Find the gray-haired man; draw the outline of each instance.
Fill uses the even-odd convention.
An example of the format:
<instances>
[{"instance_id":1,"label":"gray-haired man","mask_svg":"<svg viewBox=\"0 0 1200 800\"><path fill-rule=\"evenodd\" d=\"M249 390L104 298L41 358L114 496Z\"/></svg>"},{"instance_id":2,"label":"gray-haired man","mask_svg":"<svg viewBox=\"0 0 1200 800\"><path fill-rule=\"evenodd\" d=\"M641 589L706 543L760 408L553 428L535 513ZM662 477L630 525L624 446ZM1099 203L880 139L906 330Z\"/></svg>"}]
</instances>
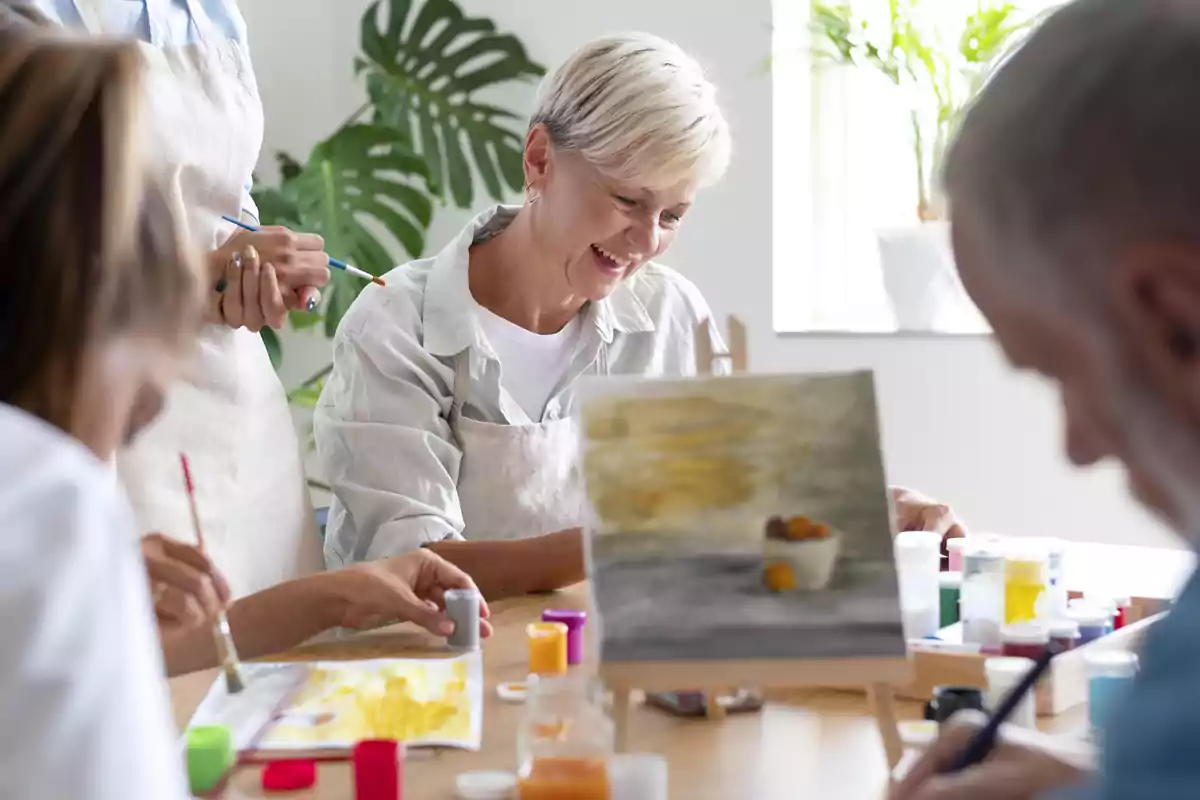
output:
<instances>
[{"instance_id":1,"label":"gray-haired man","mask_svg":"<svg viewBox=\"0 0 1200 800\"><path fill-rule=\"evenodd\" d=\"M954 249L964 285L988 319L1013 366L1043 374L1060 386L1066 418L1066 449L1080 466L1113 456L1126 465L1134 493L1195 543L1200 539L1200 3L1195 0L1077 0L1054 13L998 72L968 114L947 160L945 183L952 210ZM980 766L952 776L937 776L938 766L961 747L970 731L960 727L946 734L891 794L897 800L1024 798L1031 797L1200 798L1200 578L1193 577L1167 619L1151 632L1142 654L1142 674L1109 719L1097 770L1079 768L1027 749L1004 745Z\"/></svg>"}]
</instances>

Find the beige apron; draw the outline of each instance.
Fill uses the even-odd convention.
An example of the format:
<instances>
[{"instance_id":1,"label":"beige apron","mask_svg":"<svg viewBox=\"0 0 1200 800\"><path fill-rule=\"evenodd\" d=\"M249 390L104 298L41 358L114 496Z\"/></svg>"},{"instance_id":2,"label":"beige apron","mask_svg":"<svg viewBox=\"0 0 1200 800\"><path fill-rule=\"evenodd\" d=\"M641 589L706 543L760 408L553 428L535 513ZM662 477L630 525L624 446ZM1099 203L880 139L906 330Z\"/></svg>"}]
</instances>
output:
<instances>
[{"instance_id":1,"label":"beige apron","mask_svg":"<svg viewBox=\"0 0 1200 800\"><path fill-rule=\"evenodd\" d=\"M470 349L456 356L453 404L448 419L462 453L457 489L464 522L464 539L471 540L518 539L583 526L587 518L587 505L579 463L580 450L577 421L572 417L526 424L494 424L471 419L463 415L470 383ZM601 344L595 361L599 374L608 375L607 349Z\"/></svg>"},{"instance_id":2,"label":"beige apron","mask_svg":"<svg viewBox=\"0 0 1200 800\"><path fill-rule=\"evenodd\" d=\"M188 454L196 486L197 502L209 554L227 578L235 598L243 596L324 567L300 455L299 443L283 389L258 334L211 325L202 334L198 356L189 366L188 379L171 388L163 414L117 461L117 470L134 506L141 529L192 541L192 528L178 460L181 452ZM263 134L262 106L247 51L215 28L197 0L187 0L195 35L193 44L164 48L144 43L146 91L141 148L183 207L193 243L207 252L219 246L233 230L220 216L240 216L244 184L257 161ZM146 4L153 40L160 40L161 22L153 1ZM92 32L97 32L98 15L78 4Z\"/></svg>"}]
</instances>

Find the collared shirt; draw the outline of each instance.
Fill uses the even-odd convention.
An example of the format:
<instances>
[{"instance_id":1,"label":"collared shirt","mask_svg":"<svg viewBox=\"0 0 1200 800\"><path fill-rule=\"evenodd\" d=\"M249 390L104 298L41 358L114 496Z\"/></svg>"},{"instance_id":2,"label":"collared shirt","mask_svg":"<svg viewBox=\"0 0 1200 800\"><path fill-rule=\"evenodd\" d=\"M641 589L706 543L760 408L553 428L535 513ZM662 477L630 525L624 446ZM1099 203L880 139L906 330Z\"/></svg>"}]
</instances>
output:
<instances>
[{"instance_id":1,"label":"collared shirt","mask_svg":"<svg viewBox=\"0 0 1200 800\"><path fill-rule=\"evenodd\" d=\"M51 21L70 28L89 30L89 17L94 16L106 35L128 37L162 48L184 46L200 40L200 30L193 16L193 4L219 34L238 43L240 47L248 49L246 24L234 0L89 0L0 0L6 3L11 2L36 9ZM251 196L252 178L247 175L241 208L255 220L259 219L257 207Z\"/></svg>"},{"instance_id":2,"label":"collared shirt","mask_svg":"<svg viewBox=\"0 0 1200 800\"><path fill-rule=\"evenodd\" d=\"M344 318L334 339L334 364L313 417L317 453L336 498L331 509L325 547L328 567L402 553L434 541L467 537L456 491L461 455L447 421L454 397L454 357L468 349L471 381L463 413L470 418L498 424L530 424L529 416L501 385L501 366L485 335L468 282L469 247L505 228L519 209L500 205L479 215L438 255L401 266L386 275L387 287L369 286L360 294ZM723 347L705 300L691 282L669 267L649 262L602 300L583 308L582 331L574 359L543 411L544 422L575 414L577 379L597 370L592 357L601 349L611 374L658 376L695 375L695 329L704 321L717 348Z\"/></svg>"}]
</instances>

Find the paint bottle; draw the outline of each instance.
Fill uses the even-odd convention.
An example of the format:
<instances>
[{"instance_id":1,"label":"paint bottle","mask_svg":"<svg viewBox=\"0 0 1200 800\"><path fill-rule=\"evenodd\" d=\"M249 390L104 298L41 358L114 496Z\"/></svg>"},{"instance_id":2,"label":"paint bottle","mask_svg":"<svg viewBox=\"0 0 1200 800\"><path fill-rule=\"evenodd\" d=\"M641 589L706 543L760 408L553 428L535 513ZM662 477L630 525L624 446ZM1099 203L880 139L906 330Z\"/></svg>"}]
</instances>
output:
<instances>
[{"instance_id":1,"label":"paint bottle","mask_svg":"<svg viewBox=\"0 0 1200 800\"><path fill-rule=\"evenodd\" d=\"M959 606L963 577L961 572L942 572L939 576L939 591L940 627L944 628L958 622L960 618Z\"/></svg>"},{"instance_id":2,"label":"paint bottle","mask_svg":"<svg viewBox=\"0 0 1200 800\"><path fill-rule=\"evenodd\" d=\"M466 650L477 649L479 645L480 613L481 597L477 591L468 589L451 589L444 592L445 606L447 614L454 622L454 628L448 639L448 646Z\"/></svg>"},{"instance_id":3,"label":"paint bottle","mask_svg":"<svg viewBox=\"0 0 1200 800\"><path fill-rule=\"evenodd\" d=\"M1061 653L1075 648L1080 638L1080 628L1076 621L1069 619L1058 619L1052 621L1049 626L1049 634L1051 642Z\"/></svg>"},{"instance_id":4,"label":"paint bottle","mask_svg":"<svg viewBox=\"0 0 1200 800\"><path fill-rule=\"evenodd\" d=\"M669 800L668 763L662 755L637 753L635 754L618 754L609 760L609 768L611 787L611 796L623 800Z\"/></svg>"},{"instance_id":5,"label":"paint bottle","mask_svg":"<svg viewBox=\"0 0 1200 800\"><path fill-rule=\"evenodd\" d=\"M963 572L963 566L964 552L970 545L971 540L966 537L959 537L948 540L946 544L948 560L948 571L953 572Z\"/></svg>"},{"instance_id":6,"label":"paint bottle","mask_svg":"<svg viewBox=\"0 0 1200 800\"><path fill-rule=\"evenodd\" d=\"M1024 622L1005 625L1001 632L1003 656L1008 657L1027 658L1033 660L1040 658L1050 641L1049 631L1046 626L1036 622Z\"/></svg>"},{"instance_id":7,"label":"paint bottle","mask_svg":"<svg viewBox=\"0 0 1200 800\"><path fill-rule=\"evenodd\" d=\"M988 658L984 665L987 684L986 701L989 711L994 712L1008 695L1036 664L1032 659L1011 657ZM1032 691L1025 695L1009 719L1010 723L1032 729L1037 728L1036 692Z\"/></svg>"},{"instance_id":8,"label":"paint bottle","mask_svg":"<svg viewBox=\"0 0 1200 800\"><path fill-rule=\"evenodd\" d=\"M187 775L191 792L198 795L210 793L221 783L227 773L233 768L236 758L231 731L228 727L220 725L194 727L186 732L186 761Z\"/></svg>"},{"instance_id":9,"label":"paint bottle","mask_svg":"<svg viewBox=\"0 0 1200 800\"><path fill-rule=\"evenodd\" d=\"M549 678L531 677L524 716L517 730L518 792L520 800L560 800L568 797L580 800L608 800L612 795L607 765L613 754L612 724L603 710L599 688L577 673Z\"/></svg>"},{"instance_id":10,"label":"paint bottle","mask_svg":"<svg viewBox=\"0 0 1200 800\"><path fill-rule=\"evenodd\" d=\"M934 721L940 725L956 713L964 709L985 710L984 694L979 688L967 686L937 686L934 690L931 700L926 704L924 716L926 720Z\"/></svg>"},{"instance_id":11,"label":"paint bottle","mask_svg":"<svg viewBox=\"0 0 1200 800\"><path fill-rule=\"evenodd\" d=\"M527 625L527 635L529 670L530 676L549 677L561 675L567 672L568 664L567 625L557 622L538 622Z\"/></svg>"},{"instance_id":12,"label":"paint bottle","mask_svg":"<svg viewBox=\"0 0 1200 800\"><path fill-rule=\"evenodd\" d=\"M1138 657L1130 652L1106 650L1085 655L1084 660L1088 683L1088 716L1090 729L1094 738L1099 738L1102 734L1113 708L1120 702L1135 678L1138 668Z\"/></svg>"},{"instance_id":13,"label":"paint bottle","mask_svg":"<svg viewBox=\"0 0 1200 800\"><path fill-rule=\"evenodd\" d=\"M1046 539L1041 541L1046 549L1047 559L1046 575L1047 583L1046 606L1046 616L1050 619L1063 619L1068 607L1068 594L1064 574L1064 567L1066 544L1062 539Z\"/></svg>"},{"instance_id":14,"label":"paint bottle","mask_svg":"<svg viewBox=\"0 0 1200 800\"><path fill-rule=\"evenodd\" d=\"M1129 611L1132 606L1132 598L1128 596L1123 596L1115 599L1116 611L1114 618L1113 629L1117 631L1129 623L1128 618Z\"/></svg>"},{"instance_id":15,"label":"paint bottle","mask_svg":"<svg viewBox=\"0 0 1200 800\"><path fill-rule=\"evenodd\" d=\"M1047 575L1048 557L1046 551L1035 542L1013 542L1006 557L1005 578L1005 622L1009 624L1036 620L1045 616L1047 597Z\"/></svg>"},{"instance_id":16,"label":"paint bottle","mask_svg":"<svg viewBox=\"0 0 1200 800\"><path fill-rule=\"evenodd\" d=\"M899 584L904 633L907 639L919 639L936 635L940 628L939 580L941 557L941 536L934 532L918 531L904 531L895 537L894 545Z\"/></svg>"},{"instance_id":17,"label":"paint bottle","mask_svg":"<svg viewBox=\"0 0 1200 800\"><path fill-rule=\"evenodd\" d=\"M568 610L547 610L542 613L542 622L556 622L564 624L568 628L567 639L567 657L568 665L575 666L582 663L584 647L584 633L587 616L586 611L566 609Z\"/></svg>"},{"instance_id":18,"label":"paint bottle","mask_svg":"<svg viewBox=\"0 0 1200 800\"><path fill-rule=\"evenodd\" d=\"M1077 623L1079 631L1078 647L1103 637L1106 633L1110 617L1104 610L1087 604L1078 604L1073 602L1068 611L1067 618Z\"/></svg>"},{"instance_id":19,"label":"paint bottle","mask_svg":"<svg viewBox=\"0 0 1200 800\"><path fill-rule=\"evenodd\" d=\"M960 596L960 615L963 625L963 643L968 644L978 644L983 649L998 652L1001 645L1000 633L1004 618L1005 593L1005 559L1003 552L993 547L979 546L969 548L964 552L963 567L963 577Z\"/></svg>"},{"instance_id":20,"label":"paint bottle","mask_svg":"<svg viewBox=\"0 0 1200 800\"><path fill-rule=\"evenodd\" d=\"M1105 633L1112 633L1115 628L1115 621L1118 611L1118 605L1115 599L1109 594L1101 592L1084 592L1083 597L1072 603L1102 610L1106 617L1106 628Z\"/></svg>"}]
</instances>

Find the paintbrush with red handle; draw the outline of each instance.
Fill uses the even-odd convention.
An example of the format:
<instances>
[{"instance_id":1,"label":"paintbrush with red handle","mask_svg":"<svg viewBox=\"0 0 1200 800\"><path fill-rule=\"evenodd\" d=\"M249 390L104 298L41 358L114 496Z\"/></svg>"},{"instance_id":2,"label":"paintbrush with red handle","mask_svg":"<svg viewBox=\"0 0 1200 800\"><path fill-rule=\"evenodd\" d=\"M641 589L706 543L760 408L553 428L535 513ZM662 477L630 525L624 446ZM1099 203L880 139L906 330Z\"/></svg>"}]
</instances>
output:
<instances>
[{"instance_id":1,"label":"paintbrush with red handle","mask_svg":"<svg viewBox=\"0 0 1200 800\"><path fill-rule=\"evenodd\" d=\"M219 613L213 631L219 659L225 676L227 690L230 695L243 691L244 683L240 672L238 655L232 637L226 613L223 608ZM203 551L205 547L195 496L194 484L186 455L181 453L180 457L195 535L198 547Z\"/></svg>"}]
</instances>

